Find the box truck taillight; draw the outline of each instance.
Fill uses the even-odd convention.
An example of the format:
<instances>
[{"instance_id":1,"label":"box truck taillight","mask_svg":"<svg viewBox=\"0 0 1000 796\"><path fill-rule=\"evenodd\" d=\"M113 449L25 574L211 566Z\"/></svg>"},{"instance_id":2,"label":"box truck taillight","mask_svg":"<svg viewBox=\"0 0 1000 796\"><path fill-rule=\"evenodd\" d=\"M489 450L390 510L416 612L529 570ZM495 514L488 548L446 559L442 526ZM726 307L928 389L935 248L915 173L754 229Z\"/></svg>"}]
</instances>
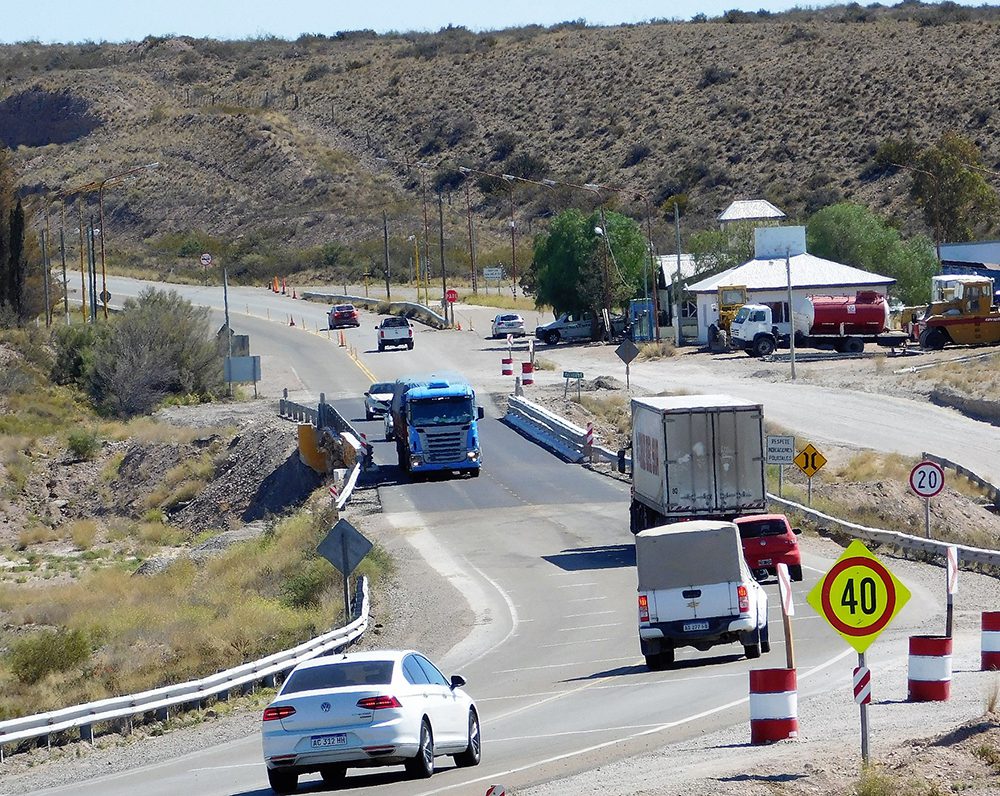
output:
<instances>
[{"instance_id":1,"label":"box truck taillight","mask_svg":"<svg viewBox=\"0 0 1000 796\"><path fill-rule=\"evenodd\" d=\"M642 622L649 622L649 614L648 597L644 594L640 594L638 597L639 619Z\"/></svg>"},{"instance_id":2,"label":"box truck taillight","mask_svg":"<svg viewBox=\"0 0 1000 796\"><path fill-rule=\"evenodd\" d=\"M738 604L740 613L749 613L749 600L747 587L743 585L739 585L737 588Z\"/></svg>"}]
</instances>

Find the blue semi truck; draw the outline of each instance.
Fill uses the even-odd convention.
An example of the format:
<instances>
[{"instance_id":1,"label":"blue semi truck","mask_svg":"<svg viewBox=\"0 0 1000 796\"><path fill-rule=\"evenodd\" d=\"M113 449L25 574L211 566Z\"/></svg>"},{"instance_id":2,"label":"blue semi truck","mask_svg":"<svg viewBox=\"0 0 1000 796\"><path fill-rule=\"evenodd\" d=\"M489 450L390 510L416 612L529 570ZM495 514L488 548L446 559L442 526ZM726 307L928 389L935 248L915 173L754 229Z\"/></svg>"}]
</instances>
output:
<instances>
[{"instance_id":1,"label":"blue semi truck","mask_svg":"<svg viewBox=\"0 0 1000 796\"><path fill-rule=\"evenodd\" d=\"M399 467L411 475L440 471L465 471L475 478L480 472L482 458L477 421L484 417L483 409L476 404L475 392L463 377L449 374L432 374L425 376L414 376L397 379L390 408L393 421Z\"/></svg>"}]
</instances>

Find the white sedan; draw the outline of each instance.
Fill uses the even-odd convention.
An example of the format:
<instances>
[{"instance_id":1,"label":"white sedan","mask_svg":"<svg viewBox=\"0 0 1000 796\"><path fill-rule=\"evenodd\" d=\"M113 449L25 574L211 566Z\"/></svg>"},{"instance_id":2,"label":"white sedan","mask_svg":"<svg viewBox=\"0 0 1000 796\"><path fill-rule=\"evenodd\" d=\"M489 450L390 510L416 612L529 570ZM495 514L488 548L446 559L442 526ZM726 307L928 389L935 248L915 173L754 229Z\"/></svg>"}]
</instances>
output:
<instances>
[{"instance_id":1,"label":"white sedan","mask_svg":"<svg viewBox=\"0 0 1000 796\"><path fill-rule=\"evenodd\" d=\"M509 334L515 336L525 336L526 334L524 319L520 315L511 313L497 314L492 323L492 337L495 338L505 337Z\"/></svg>"},{"instance_id":2,"label":"white sedan","mask_svg":"<svg viewBox=\"0 0 1000 796\"><path fill-rule=\"evenodd\" d=\"M452 755L457 766L478 766L481 754L480 722L476 705L462 688L466 680L457 674L448 679L423 655L412 650L360 652L312 659L295 667L262 717L263 756L270 785L279 795L296 791L299 775L318 771L326 784L343 783L348 768L402 764L411 777L424 778L432 776L436 756Z\"/></svg>"}]
</instances>

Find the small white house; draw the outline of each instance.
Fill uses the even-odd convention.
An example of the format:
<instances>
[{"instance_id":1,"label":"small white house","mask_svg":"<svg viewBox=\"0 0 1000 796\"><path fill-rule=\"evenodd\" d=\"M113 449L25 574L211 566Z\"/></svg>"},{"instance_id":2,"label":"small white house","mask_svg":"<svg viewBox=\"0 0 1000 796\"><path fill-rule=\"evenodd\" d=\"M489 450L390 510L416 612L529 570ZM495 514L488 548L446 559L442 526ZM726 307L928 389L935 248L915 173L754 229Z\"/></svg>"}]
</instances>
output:
<instances>
[{"instance_id":1,"label":"small white house","mask_svg":"<svg viewBox=\"0 0 1000 796\"><path fill-rule=\"evenodd\" d=\"M698 328L697 342L707 344L709 340L709 327L718 323L717 289L721 286L746 286L749 302L771 305L775 322L785 322L788 317L788 287L791 283L793 297L818 295L853 296L860 290L875 291L885 296L895 279L814 256L805 251L805 226L780 227L763 227L755 230L755 257L750 261L689 285L688 290L697 304Z\"/></svg>"}]
</instances>

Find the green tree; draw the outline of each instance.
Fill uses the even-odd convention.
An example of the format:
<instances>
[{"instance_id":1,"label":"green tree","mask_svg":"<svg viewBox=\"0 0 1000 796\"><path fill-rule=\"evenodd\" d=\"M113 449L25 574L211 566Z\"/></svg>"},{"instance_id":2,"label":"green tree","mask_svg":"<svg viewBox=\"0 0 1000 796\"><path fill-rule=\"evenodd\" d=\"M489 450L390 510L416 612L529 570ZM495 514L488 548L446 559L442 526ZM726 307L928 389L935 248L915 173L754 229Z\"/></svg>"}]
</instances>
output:
<instances>
[{"instance_id":1,"label":"green tree","mask_svg":"<svg viewBox=\"0 0 1000 796\"><path fill-rule=\"evenodd\" d=\"M0 324L24 323L29 314L25 283L27 270L25 250L25 214L21 201L17 196L17 189L14 171L9 151L0 146Z\"/></svg>"},{"instance_id":2,"label":"green tree","mask_svg":"<svg viewBox=\"0 0 1000 796\"><path fill-rule=\"evenodd\" d=\"M931 241L921 236L904 242L897 230L889 225L866 207L849 203L841 203L821 209L810 218L807 227L807 249L814 255L894 278L896 285L893 292L898 299L909 306L927 303L930 293L930 277L939 271Z\"/></svg>"},{"instance_id":3,"label":"green tree","mask_svg":"<svg viewBox=\"0 0 1000 796\"><path fill-rule=\"evenodd\" d=\"M754 230L757 225L747 222L735 222L726 225L723 230L705 230L691 234L688 243L688 249L694 258L697 273L707 275L718 273L746 262L754 257Z\"/></svg>"},{"instance_id":4,"label":"green tree","mask_svg":"<svg viewBox=\"0 0 1000 796\"><path fill-rule=\"evenodd\" d=\"M149 288L124 303L124 311L110 323L99 327L86 378L86 387L96 406L107 414L126 417L148 412L169 395L192 395L208 398L218 393L222 385L221 361L214 341L210 339L207 308L196 308L174 291L168 292Z\"/></svg>"},{"instance_id":5,"label":"green tree","mask_svg":"<svg viewBox=\"0 0 1000 796\"><path fill-rule=\"evenodd\" d=\"M556 313L591 310L598 317L605 304L605 294L609 294L611 307L622 307L630 299L642 294L643 269L649 265L646 242L638 225L634 220L615 212L606 212L603 220L607 227L606 238L594 230L603 230L601 213L596 211L588 215L577 209L570 209L558 214L546 232L535 239L532 279L534 283L536 306L551 305Z\"/></svg>"},{"instance_id":6,"label":"green tree","mask_svg":"<svg viewBox=\"0 0 1000 796\"><path fill-rule=\"evenodd\" d=\"M997 193L983 178L980 152L974 143L954 132L943 134L934 147L929 147L913 158L911 194L922 209L925 222L930 229L936 244L946 241L965 241L972 239L976 226L988 220L998 207Z\"/></svg>"}]
</instances>

